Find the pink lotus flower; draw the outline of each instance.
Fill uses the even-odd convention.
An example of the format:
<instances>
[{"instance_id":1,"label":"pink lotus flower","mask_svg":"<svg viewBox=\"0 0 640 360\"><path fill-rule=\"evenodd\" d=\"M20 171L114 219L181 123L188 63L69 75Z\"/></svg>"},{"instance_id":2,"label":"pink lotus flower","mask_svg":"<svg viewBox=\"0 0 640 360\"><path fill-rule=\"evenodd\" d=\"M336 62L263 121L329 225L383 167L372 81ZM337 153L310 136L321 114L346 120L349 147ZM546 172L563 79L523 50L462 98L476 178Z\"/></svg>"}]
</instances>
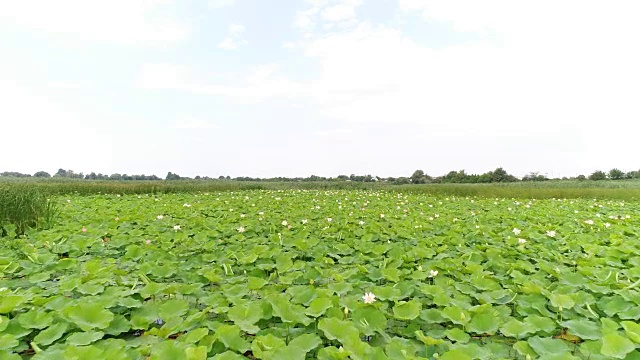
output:
<instances>
[{"instance_id":1,"label":"pink lotus flower","mask_svg":"<svg viewBox=\"0 0 640 360\"><path fill-rule=\"evenodd\" d=\"M88 232L87 231L86 227L83 227L81 231L84 233L84 232Z\"/></svg>"}]
</instances>

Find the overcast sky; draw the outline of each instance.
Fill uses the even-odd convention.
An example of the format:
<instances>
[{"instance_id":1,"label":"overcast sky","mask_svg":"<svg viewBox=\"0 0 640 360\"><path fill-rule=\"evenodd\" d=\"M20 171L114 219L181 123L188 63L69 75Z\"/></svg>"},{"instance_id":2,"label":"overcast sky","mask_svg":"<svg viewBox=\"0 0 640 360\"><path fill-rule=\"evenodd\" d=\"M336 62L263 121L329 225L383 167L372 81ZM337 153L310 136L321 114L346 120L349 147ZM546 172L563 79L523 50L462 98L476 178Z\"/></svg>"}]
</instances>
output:
<instances>
[{"instance_id":1,"label":"overcast sky","mask_svg":"<svg viewBox=\"0 0 640 360\"><path fill-rule=\"evenodd\" d=\"M334 176L353 173L385 176L408 176L418 168L433 176L464 168L469 173L482 173L500 166L518 177L534 171L551 176L573 176L616 167L626 171L640 169L640 41L639 0L594 1L586 0L201 0L0 0L0 171L53 172L60 168L89 172L166 175L169 170L183 176Z\"/></svg>"}]
</instances>

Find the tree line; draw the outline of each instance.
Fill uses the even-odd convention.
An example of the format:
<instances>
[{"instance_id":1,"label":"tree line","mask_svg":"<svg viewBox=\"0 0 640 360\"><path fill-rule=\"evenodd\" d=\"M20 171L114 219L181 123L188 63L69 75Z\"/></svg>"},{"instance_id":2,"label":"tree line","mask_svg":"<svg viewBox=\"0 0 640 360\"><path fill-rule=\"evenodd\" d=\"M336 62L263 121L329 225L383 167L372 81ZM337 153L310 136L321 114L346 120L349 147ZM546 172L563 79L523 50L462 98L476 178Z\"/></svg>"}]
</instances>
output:
<instances>
[{"instance_id":1,"label":"tree line","mask_svg":"<svg viewBox=\"0 0 640 360\"><path fill-rule=\"evenodd\" d=\"M221 176L214 178L206 176L185 177L169 171L164 180L209 180L259 182L300 182L333 181L372 182L384 182L396 184L461 183L492 183L526 181L547 181L552 179L538 173L530 173L521 178L512 175L499 166L495 170L480 174L467 174L465 170L451 171L444 175L434 177L427 174L422 170L415 170L411 176L405 177L388 177L384 178L370 175L340 175L336 177L325 177L313 175L306 177L277 177L265 178ZM77 173L72 170L59 169L56 173L52 175L45 171L38 171L32 175L18 172L1 172L0 177L23 178L49 178L95 180L136 181L145 180L163 180L163 179L155 175L131 175L115 173L110 175L92 172L88 174ZM611 180L640 179L640 170L627 172L614 168L607 172L598 170L587 176L581 175L569 178L563 176L562 180Z\"/></svg>"}]
</instances>

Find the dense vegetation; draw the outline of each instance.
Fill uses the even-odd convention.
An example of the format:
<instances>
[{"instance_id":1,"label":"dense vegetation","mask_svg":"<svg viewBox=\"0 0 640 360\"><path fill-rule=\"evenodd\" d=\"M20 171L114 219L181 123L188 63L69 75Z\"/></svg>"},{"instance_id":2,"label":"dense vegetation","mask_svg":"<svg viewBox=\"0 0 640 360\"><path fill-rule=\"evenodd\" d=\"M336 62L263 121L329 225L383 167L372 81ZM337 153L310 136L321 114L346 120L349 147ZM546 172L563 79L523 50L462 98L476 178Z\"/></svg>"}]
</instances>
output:
<instances>
[{"instance_id":1,"label":"dense vegetation","mask_svg":"<svg viewBox=\"0 0 640 360\"><path fill-rule=\"evenodd\" d=\"M634 359L639 357L640 331L640 264L638 234L640 207L637 202L584 199L515 200L399 193L395 191L258 190L184 194L59 196L61 212L55 228L29 231L16 237L11 226L0 247L0 358L5 359L234 359L526 359Z\"/></svg>"},{"instance_id":2,"label":"dense vegetation","mask_svg":"<svg viewBox=\"0 0 640 360\"><path fill-rule=\"evenodd\" d=\"M352 182L385 182L397 185L410 184L443 183L497 183L522 181L529 182L551 180L544 175L537 173L529 173L520 179L507 173L508 172L500 167L494 170L481 174L467 174L465 170L451 171L445 175L433 177L428 175L422 170L417 170L409 177L389 177L385 178L371 175L340 175L334 178L330 178L313 175L305 178L301 177L290 178L284 177L264 178L219 176L218 178L212 178L205 176L198 176L194 178L184 177L172 172L168 172L164 180L174 181L179 180L208 180L258 182L319 182L330 181L339 182L343 181ZM0 178L27 178L32 177L42 179L50 178L67 179L102 180L119 181L138 181L161 180L157 175L131 175L115 173L110 175L92 172L88 174L77 173L72 170L59 169L53 176L44 171L39 171L31 175L18 172L0 172ZM640 171L631 171L626 173L615 168L606 173L599 170L589 175L588 179L593 181L610 180L640 179ZM584 174L570 179L583 181L588 178ZM571 180L566 177L561 180Z\"/></svg>"},{"instance_id":3,"label":"dense vegetation","mask_svg":"<svg viewBox=\"0 0 640 360\"><path fill-rule=\"evenodd\" d=\"M54 202L49 199L45 193L38 188L25 183L4 183L0 182L0 236L6 235L5 225L12 224L15 228L18 234L22 234L28 227L47 227L51 225L57 213L57 208Z\"/></svg>"}]
</instances>

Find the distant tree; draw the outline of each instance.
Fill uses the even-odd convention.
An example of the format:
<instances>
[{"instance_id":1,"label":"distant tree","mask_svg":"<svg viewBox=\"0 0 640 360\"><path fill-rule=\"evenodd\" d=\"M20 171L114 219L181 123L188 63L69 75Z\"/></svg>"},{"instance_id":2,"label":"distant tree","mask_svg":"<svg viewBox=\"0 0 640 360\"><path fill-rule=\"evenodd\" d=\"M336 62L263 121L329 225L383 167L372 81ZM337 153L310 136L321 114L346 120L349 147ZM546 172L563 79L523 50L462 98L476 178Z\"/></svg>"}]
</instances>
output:
<instances>
[{"instance_id":1,"label":"distant tree","mask_svg":"<svg viewBox=\"0 0 640 360\"><path fill-rule=\"evenodd\" d=\"M30 177L32 176L29 174L25 174L18 172L12 172L7 171L0 173L0 176L9 177L15 177L19 178Z\"/></svg>"},{"instance_id":2,"label":"distant tree","mask_svg":"<svg viewBox=\"0 0 640 360\"><path fill-rule=\"evenodd\" d=\"M606 173L602 171L598 170L597 170L589 176L589 179L598 181L601 180L605 180L607 177Z\"/></svg>"},{"instance_id":3,"label":"distant tree","mask_svg":"<svg viewBox=\"0 0 640 360\"><path fill-rule=\"evenodd\" d=\"M411 175L410 179L411 183L416 184L423 184L431 182L432 178L432 177L426 174L425 174L423 170L417 170Z\"/></svg>"},{"instance_id":4,"label":"distant tree","mask_svg":"<svg viewBox=\"0 0 640 360\"><path fill-rule=\"evenodd\" d=\"M42 171L38 171L32 176L36 177L45 178L50 178L51 176L48 172Z\"/></svg>"},{"instance_id":5,"label":"distant tree","mask_svg":"<svg viewBox=\"0 0 640 360\"><path fill-rule=\"evenodd\" d=\"M451 183L464 183L471 182L469 177L466 173L465 170L460 170L458 171L451 171L444 176L442 178L442 182Z\"/></svg>"},{"instance_id":6,"label":"distant tree","mask_svg":"<svg viewBox=\"0 0 640 360\"><path fill-rule=\"evenodd\" d=\"M586 176L581 174L582 175L578 175L576 179L579 181L583 181L587 179Z\"/></svg>"},{"instance_id":7,"label":"distant tree","mask_svg":"<svg viewBox=\"0 0 640 360\"><path fill-rule=\"evenodd\" d=\"M54 174L54 177L67 177L67 171L61 168Z\"/></svg>"},{"instance_id":8,"label":"distant tree","mask_svg":"<svg viewBox=\"0 0 640 360\"><path fill-rule=\"evenodd\" d=\"M627 173L626 172L625 177L628 179L636 179L640 178L640 171L631 171Z\"/></svg>"},{"instance_id":9,"label":"distant tree","mask_svg":"<svg viewBox=\"0 0 640 360\"><path fill-rule=\"evenodd\" d=\"M619 180L624 178L625 174L624 172L616 168L614 168L609 171L609 178L612 180Z\"/></svg>"},{"instance_id":10,"label":"distant tree","mask_svg":"<svg viewBox=\"0 0 640 360\"><path fill-rule=\"evenodd\" d=\"M546 177L536 172L533 172L526 175L521 179L524 181L545 181L550 180Z\"/></svg>"},{"instance_id":11,"label":"distant tree","mask_svg":"<svg viewBox=\"0 0 640 360\"><path fill-rule=\"evenodd\" d=\"M168 172L167 176L166 176L165 180L179 180L182 178L177 174L175 174L171 172Z\"/></svg>"}]
</instances>

